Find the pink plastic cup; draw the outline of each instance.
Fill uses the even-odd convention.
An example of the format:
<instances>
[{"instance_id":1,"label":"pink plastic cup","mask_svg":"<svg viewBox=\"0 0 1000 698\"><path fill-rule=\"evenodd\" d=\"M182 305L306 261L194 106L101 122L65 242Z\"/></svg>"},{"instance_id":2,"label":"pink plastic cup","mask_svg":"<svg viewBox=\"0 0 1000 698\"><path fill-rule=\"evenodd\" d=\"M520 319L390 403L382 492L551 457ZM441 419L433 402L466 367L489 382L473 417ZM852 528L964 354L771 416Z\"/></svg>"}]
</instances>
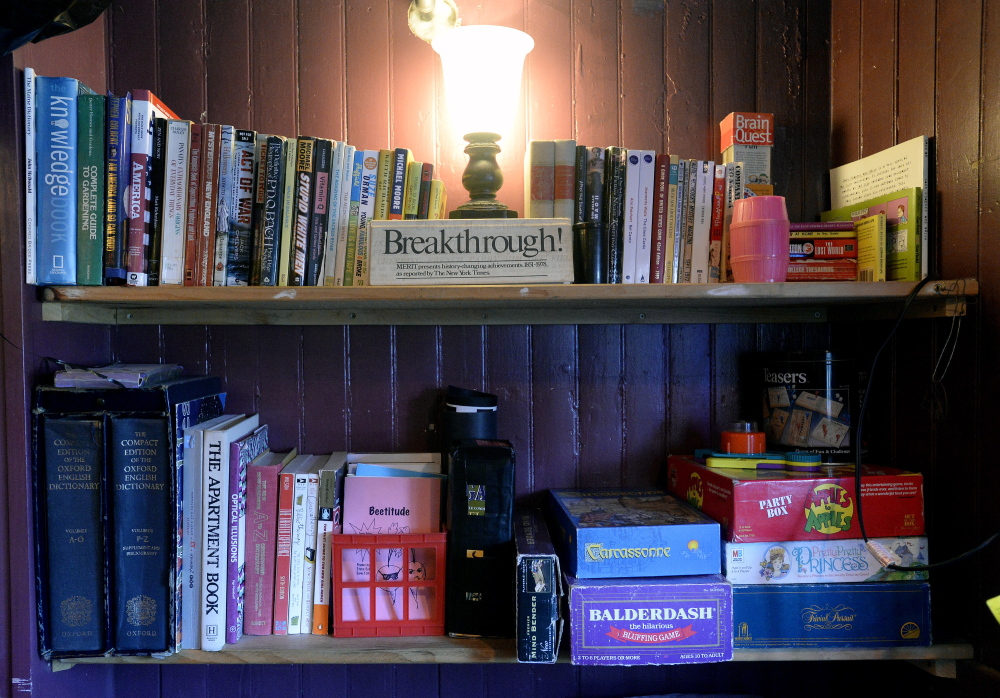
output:
<instances>
[{"instance_id":1,"label":"pink plastic cup","mask_svg":"<svg viewBox=\"0 0 1000 698\"><path fill-rule=\"evenodd\" d=\"M786 206L784 197L771 195L772 196L753 196L735 200L732 223L756 220L788 220Z\"/></svg>"},{"instance_id":2,"label":"pink plastic cup","mask_svg":"<svg viewBox=\"0 0 1000 698\"><path fill-rule=\"evenodd\" d=\"M730 226L730 257L734 281L738 283L771 282L782 282L786 280L789 261L789 227L784 198L779 196L760 196L736 200L734 206L733 221Z\"/></svg>"}]
</instances>

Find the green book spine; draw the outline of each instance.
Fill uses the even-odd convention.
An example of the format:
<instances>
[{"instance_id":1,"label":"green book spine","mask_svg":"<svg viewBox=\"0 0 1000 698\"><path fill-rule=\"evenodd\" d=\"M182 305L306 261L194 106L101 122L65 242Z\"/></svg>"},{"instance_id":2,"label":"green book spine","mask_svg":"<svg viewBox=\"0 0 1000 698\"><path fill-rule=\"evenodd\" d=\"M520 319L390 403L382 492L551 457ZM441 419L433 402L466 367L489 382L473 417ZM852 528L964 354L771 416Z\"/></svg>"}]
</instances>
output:
<instances>
[{"instance_id":1,"label":"green book spine","mask_svg":"<svg viewBox=\"0 0 1000 698\"><path fill-rule=\"evenodd\" d=\"M106 99L104 95L83 94L78 97L78 174L77 285L102 285L102 268L104 244L105 134L105 121Z\"/></svg>"}]
</instances>

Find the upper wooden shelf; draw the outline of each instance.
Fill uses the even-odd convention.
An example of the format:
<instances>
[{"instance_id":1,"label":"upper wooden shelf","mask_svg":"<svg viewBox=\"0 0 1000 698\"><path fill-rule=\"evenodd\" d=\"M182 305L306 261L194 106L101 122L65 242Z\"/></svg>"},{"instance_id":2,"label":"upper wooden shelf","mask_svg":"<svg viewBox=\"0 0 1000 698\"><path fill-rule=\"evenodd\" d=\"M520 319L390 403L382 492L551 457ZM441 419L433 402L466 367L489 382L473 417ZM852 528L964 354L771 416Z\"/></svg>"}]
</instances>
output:
<instances>
[{"instance_id":1,"label":"upper wooden shelf","mask_svg":"<svg viewBox=\"0 0 1000 698\"><path fill-rule=\"evenodd\" d=\"M914 282L815 282L807 283L707 284L537 285L362 287L50 287L41 288L43 320L97 324L288 325L450 325L823 322L841 320L883 319L895 317ZM920 291L906 317L943 317L966 314L968 297L978 295L978 282L974 279L931 281Z\"/></svg>"}]
</instances>

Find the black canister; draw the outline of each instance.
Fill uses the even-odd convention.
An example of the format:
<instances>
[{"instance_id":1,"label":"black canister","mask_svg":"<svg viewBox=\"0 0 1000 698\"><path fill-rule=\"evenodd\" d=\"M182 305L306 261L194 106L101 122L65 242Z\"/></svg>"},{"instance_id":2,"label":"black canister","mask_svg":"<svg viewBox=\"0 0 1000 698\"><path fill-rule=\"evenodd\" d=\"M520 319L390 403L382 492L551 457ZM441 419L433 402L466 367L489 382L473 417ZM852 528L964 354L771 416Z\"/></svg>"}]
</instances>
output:
<instances>
[{"instance_id":1,"label":"black canister","mask_svg":"<svg viewBox=\"0 0 1000 698\"><path fill-rule=\"evenodd\" d=\"M821 350L760 354L757 370L762 387L762 424L769 451L787 451L806 450L821 454L824 464L853 463L855 458L857 424L851 419L858 414L865 385L865 373L860 370L855 358Z\"/></svg>"}]
</instances>

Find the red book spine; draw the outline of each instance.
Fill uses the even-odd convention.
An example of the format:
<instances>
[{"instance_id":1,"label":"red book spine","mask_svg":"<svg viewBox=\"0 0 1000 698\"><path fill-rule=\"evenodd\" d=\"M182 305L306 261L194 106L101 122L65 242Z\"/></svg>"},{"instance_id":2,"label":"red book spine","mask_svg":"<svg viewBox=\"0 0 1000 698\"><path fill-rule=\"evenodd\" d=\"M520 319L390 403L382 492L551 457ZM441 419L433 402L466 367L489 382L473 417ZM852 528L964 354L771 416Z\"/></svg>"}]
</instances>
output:
<instances>
[{"instance_id":1,"label":"red book spine","mask_svg":"<svg viewBox=\"0 0 1000 698\"><path fill-rule=\"evenodd\" d=\"M670 158L669 154L664 153L656 155L655 166L653 217L651 248L650 283L663 283L665 266L665 241L667 233L667 223L668 215L667 208Z\"/></svg>"},{"instance_id":2,"label":"red book spine","mask_svg":"<svg viewBox=\"0 0 1000 698\"><path fill-rule=\"evenodd\" d=\"M430 190L433 177L433 163L422 163L421 176L421 183L418 202L418 208L417 219L428 219L429 213Z\"/></svg>"},{"instance_id":3,"label":"red book spine","mask_svg":"<svg viewBox=\"0 0 1000 698\"><path fill-rule=\"evenodd\" d=\"M709 261L709 282L712 283L721 281L721 261L723 240L725 198L726 181L725 176L725 165L715 166L712 202L712 216L710 232Z\"/></svg>"},{"instance_id":4,"label":"red book spine","mask_svg":"<svg viewBox=\"0 0 1000 698\"><path fill-rule=\"evenodd\" d=\"M248 469L245 551L244 633L248 635L268 635L272 633L275 591L275 573L279 475L282 463L271 465L251 465Z\"/></svg>"},{"instance_id":5,"label":"red book spine","mask_svg":"<svg viewBox=\"0 0 1000 698\"><path fill-rule=\"evenodd\" d=\"M184 286L195 286L194 262L196 255L196 246L198 226L199 194L201 187L201 156L202 124L192 124L191 131L188 196L187 203L185 248L184 261Z\"/></svg>"},{"instance_id":6,"label":"red book spine","mask_svg":"<svg viewBox=\"0 0 1000 698\"><path fill-rule=\"evenodd\" d=\"M283 635L287 633L289 605L289 585L291 562L291 542L294 487L294 473L284 473L279 476L277 527L274 591L273 634Z\"/></svg>"}]
</instances>

